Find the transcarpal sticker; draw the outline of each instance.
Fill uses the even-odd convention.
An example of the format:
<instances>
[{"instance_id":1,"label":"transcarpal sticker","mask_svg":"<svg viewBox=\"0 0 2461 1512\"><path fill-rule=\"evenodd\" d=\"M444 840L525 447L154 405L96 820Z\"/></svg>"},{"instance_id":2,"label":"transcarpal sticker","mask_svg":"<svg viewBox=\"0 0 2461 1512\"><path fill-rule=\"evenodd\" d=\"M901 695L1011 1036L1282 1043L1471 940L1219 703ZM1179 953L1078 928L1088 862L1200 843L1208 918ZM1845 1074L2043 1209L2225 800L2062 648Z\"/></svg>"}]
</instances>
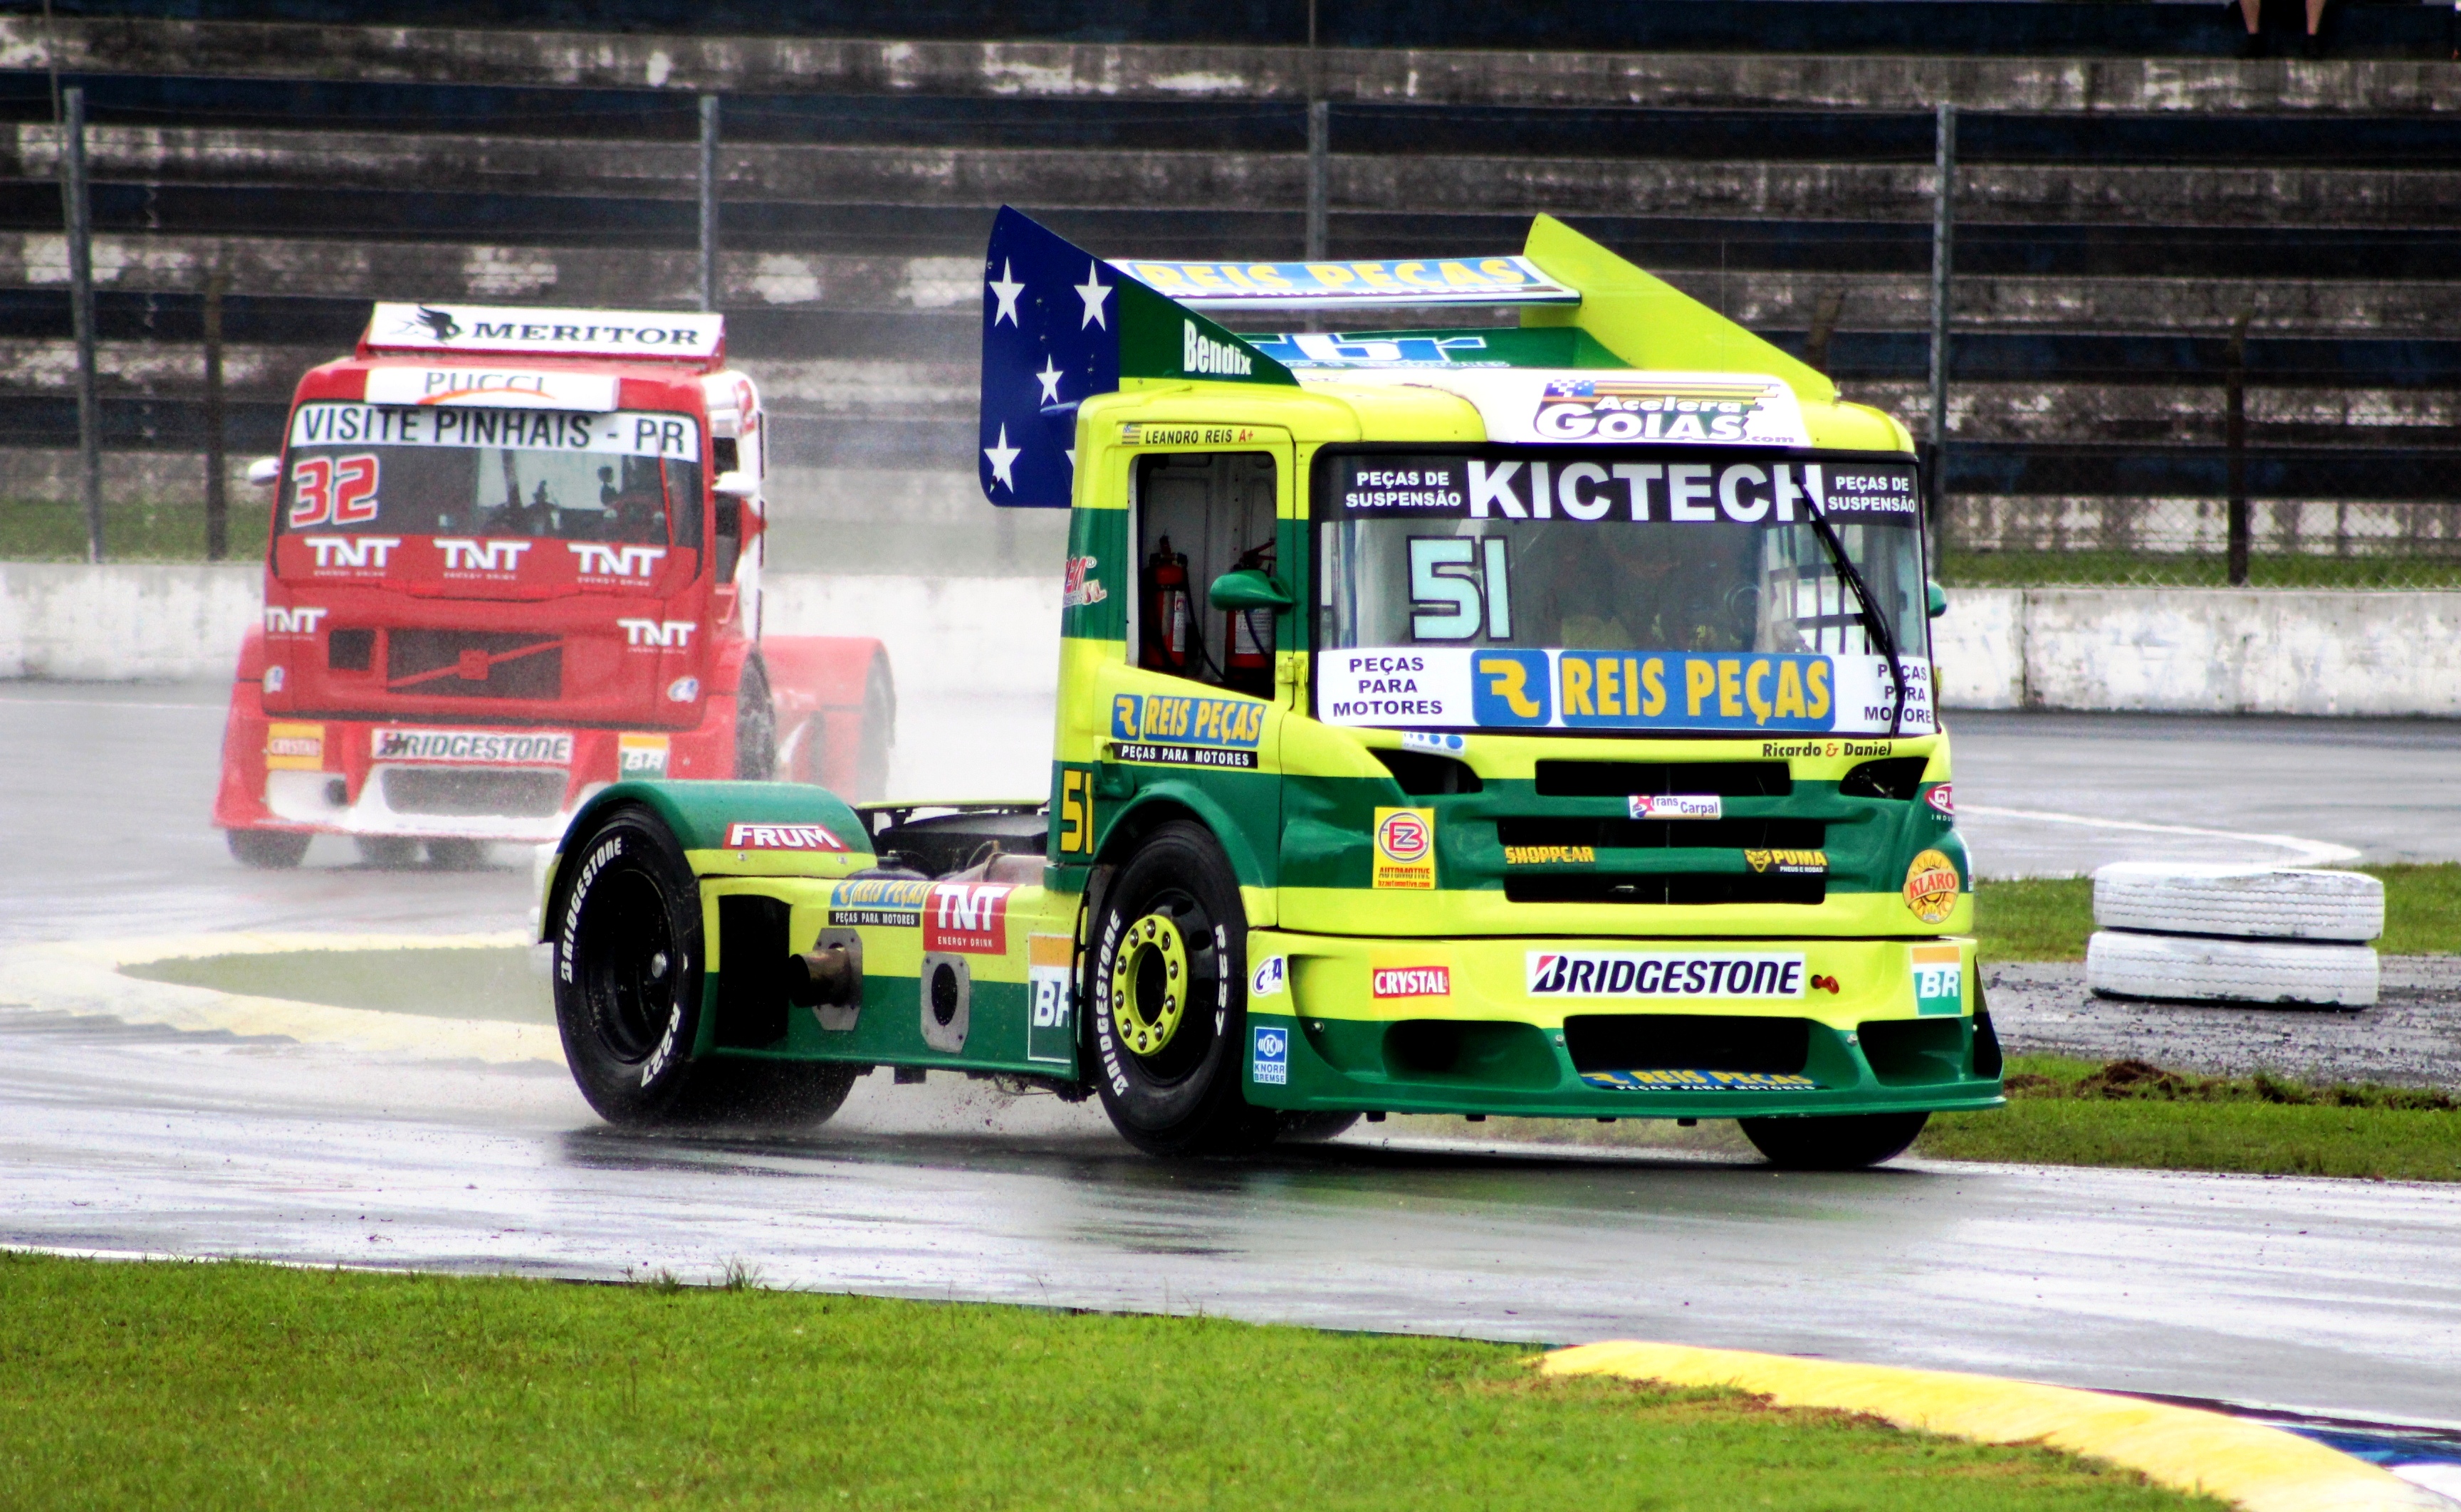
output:
<instances>
[{"instance_id":1,"label":"transcarpal sticker","mask_svg":"<svg viewBox=\"0 0 2461 1512\"><path fill-rule=\"evenodd\" d=\"M1723 818L1723 800L1720 795L1672 795L1666 796L1634 795L1628 799L1629 817L1634 820L1713 820Z\"/></svg>"}]
</instances>

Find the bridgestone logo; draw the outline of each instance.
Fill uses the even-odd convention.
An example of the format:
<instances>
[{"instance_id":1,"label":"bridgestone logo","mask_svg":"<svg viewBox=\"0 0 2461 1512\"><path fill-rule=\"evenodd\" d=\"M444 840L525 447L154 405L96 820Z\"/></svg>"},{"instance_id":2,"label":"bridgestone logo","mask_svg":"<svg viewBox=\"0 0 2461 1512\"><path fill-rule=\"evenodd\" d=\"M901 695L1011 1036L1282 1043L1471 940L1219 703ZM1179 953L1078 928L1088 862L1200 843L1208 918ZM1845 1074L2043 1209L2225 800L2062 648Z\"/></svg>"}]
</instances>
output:
<instances>
[{"instance_id":1,"label":"bridgestone logo","mask_svg":"<svg viewBox=\"0 0 2461 1512\"><path fill-rule=\"evenodd\" d=\"M1706 953L1563 952L1532 950L1527 953L1529 992L1531 996L1801 999L1805 994L1804 957L1798 953L1758 952Z\"/></svg>"},{"instance_id":2,"label":"bridgestone logo","mask_svg":"<svg viewBox=\"0 0 2461 1512\"><path fill-rule=\"evenodd\" d=\"M621 854L624 840L620 836L610 839L597 848L585 862L569 892L567 908L561 933L558 967L560 980L568 985L574 981L574 958L578 918L594 878L607 863Z\"/></svg>"},{"instance_id":3,"label":"bridgestone logo","mask_svg":"<svg viewBox=\"0 0 2461 1512\"><path fill-rule=\"evenodd\" d=\"M1213 340L1203 333L1193 321L1183 321L1183 370L1189 373L1249 376L1252 374L1252 360L1249 353L1232 345Z\"/></svg>"},{"instance_id":4,"label":"bridgestone logo","mask_svg":"<svg viewBox=\"0 0 2461 1512\"><path fill-rule=\"evenodd\" d=\"M463 731L416 729L378 729L372 733L372 753L374 759L477 764L569 766L572 758L573 735L562 733Z\"/></svg>"}]
</instances>

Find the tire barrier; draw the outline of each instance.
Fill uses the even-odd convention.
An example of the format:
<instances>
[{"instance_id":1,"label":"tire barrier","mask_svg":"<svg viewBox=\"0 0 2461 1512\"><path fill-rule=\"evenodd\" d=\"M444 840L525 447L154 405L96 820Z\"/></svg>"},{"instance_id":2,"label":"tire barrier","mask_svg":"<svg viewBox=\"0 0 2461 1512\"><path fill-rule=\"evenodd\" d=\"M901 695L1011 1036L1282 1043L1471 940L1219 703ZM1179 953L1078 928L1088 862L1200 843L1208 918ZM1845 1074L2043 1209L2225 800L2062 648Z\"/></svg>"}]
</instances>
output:
<instances>
[{"instance_id":1,"label":"tire barrier","mask_svg":"<svg viewBox=\"0 0 2461 1512\"><path fill-rule=\"evenodd\" d=\"M2247 865L2122 862L2104 866L2094 874L2094 911L2097 927L2170 935L2206 935L2238 939L2278 939L2365 944L2383 933L2385 905L2382 881L2358 872L2252 867Z\"/></svg>"},{"instance_id":2,"label":"tire barrier","mask_svg":"<svg viewBox=\"0 0 2461 1512\"><path fill-rule=\"evenodd\" d=\"M2096 995L2144 999L2365 1008L2379 1001L2379 962L2369 943L2384 929L2382 882L2360 873L2236 865L2124 862L2104 866L2094 874L2095 932L2087 945L2087 985Z\"/></svg>"}]
</instances>

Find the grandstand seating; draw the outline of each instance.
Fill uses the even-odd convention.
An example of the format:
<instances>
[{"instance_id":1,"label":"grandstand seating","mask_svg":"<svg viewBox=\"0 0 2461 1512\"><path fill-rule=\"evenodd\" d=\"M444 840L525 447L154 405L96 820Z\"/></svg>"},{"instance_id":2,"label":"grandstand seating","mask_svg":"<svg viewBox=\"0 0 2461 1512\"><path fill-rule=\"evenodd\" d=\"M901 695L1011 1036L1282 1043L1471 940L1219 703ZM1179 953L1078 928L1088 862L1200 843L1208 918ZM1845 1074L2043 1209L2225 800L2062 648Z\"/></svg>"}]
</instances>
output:
<instances>
[{"instance_id":1,"label":"grandstand seating","mask_svg":"<svg viewBox=\"0 0 2461 1512\"><path fill-rule=\"evenodd\" d=\"M0 496L61 496L74 434L46 47L89 96L105 400L115 487L196 495L202 289L222 266L233 455L270 448L297 370L346 347L376 296L683 305L693 279L695 92L725 96L724 296L735 349L771 393L788 463L815 470L785 519L832 519L826 562L881 569L913 558L910 522L951 518L970 487L976 269L990 210L1011 201L1110 254L1298 256L1310 91L1332 101L1331 245L1336 256L1511 248L1530 211L1556 212L1797 351L1811 344L1846 388L1924 428L1934 103L1961 107L1952 487L1995 497L2218 493L2224 380L2241 373L2260 497L2383 500L2448 492L2461 414L2461 271L2450 255L2461 205L2461 79L2445 5L2334 5L2329 59L2236 61L2236 13L2219 5L1945 0L1631 0L1535 21L1525 7L1320 3L1311 53L1304 2L900 6L887 42L875 8L724 3L369 4L280 0L255 24L195 21L193 4L71 4L0 18L0 98L13 167L0 198ZM938 550L962 570L1039 567L1051 542L1032 522ZM781 549L823 561L817 537L781 529Z\"/></svg>"}]
</instances>

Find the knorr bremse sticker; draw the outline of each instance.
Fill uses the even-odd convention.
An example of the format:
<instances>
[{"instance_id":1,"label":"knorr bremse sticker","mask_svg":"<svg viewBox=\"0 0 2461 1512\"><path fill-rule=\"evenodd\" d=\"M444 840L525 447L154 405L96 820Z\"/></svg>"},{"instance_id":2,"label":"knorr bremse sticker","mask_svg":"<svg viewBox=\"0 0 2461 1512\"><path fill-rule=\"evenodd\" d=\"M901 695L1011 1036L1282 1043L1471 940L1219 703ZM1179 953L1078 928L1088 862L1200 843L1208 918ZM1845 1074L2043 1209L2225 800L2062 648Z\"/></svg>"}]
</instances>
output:
<instances>
[{"instance_id":1,"label":"knorr bremse sticker","mask_svg":"<svg viewBox=\"0 0 2461 1512\"><path fill-rule=\"evenodd\" d=\"M1927 849L1919 853L1910 864L1903 891L1907 905L1915 916L1926 924L1940 924L1947 920L1955 905L1961 883L1954 862L1938 849Z\"/></svg>"}]
</instances>

